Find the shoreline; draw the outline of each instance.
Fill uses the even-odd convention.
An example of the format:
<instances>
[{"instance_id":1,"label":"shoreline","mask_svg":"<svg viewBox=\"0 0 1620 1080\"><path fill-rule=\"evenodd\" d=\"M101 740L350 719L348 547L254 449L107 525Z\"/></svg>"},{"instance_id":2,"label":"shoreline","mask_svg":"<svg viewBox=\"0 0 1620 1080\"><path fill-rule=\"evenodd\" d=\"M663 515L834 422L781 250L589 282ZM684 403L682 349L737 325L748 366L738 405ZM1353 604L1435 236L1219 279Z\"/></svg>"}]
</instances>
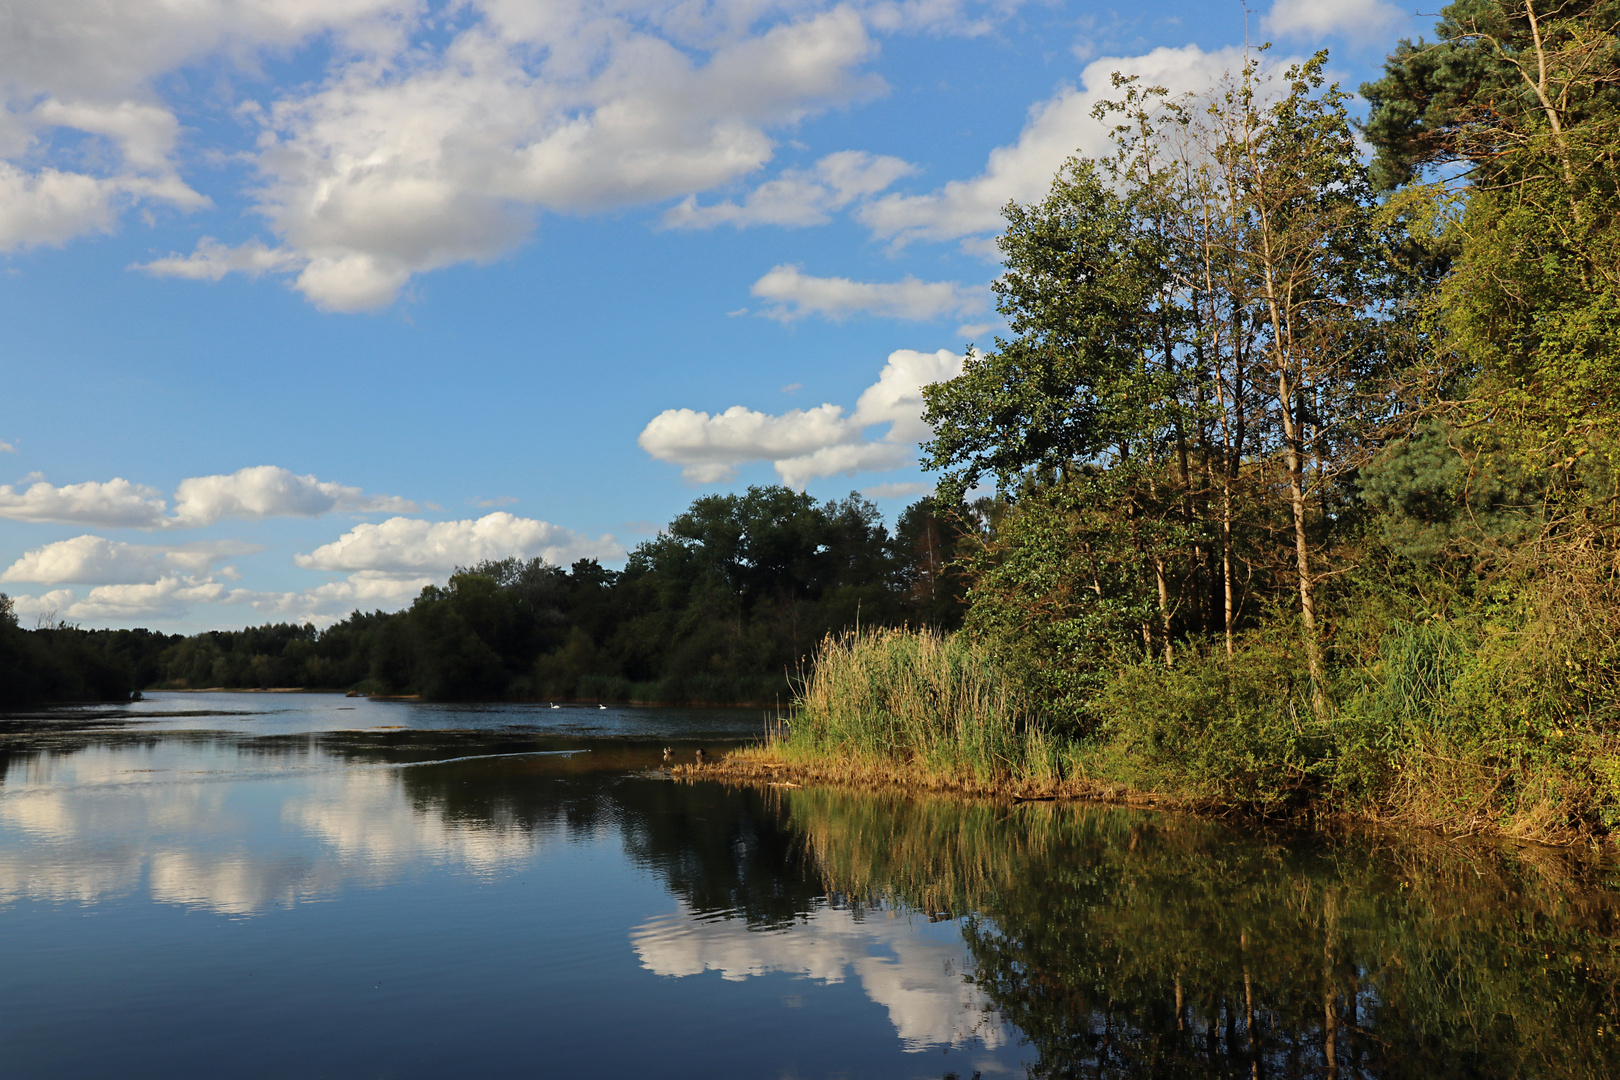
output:
<instances>
[{"instance_id":1,"label":"shoreline","mask_svg":"<svg viewBox=\"0 0 1620 1080\"><path fill-rule=\"evenodd\" d=\"M1119 781L1068 779L1053 783L930 774L904 765L841 759L790 762L767 746L756 745L727 753L705 766L683 764L672 767L670 775L686 780L705 780L746 786L783 788L826 787L871 794L944 796L965 799L986 799L1016 805L1034 802L1066 802L1180 813L1259 825L1344 828L1429 836L1445 842L1484 842L1551 851L1580 851L1612 857L1620 845L1620 834L1589 834L1572 830L1559 836L1526 836L1501 828L1452 829L1387 815L1332 808L1307 800L1290 800L1269 809L1211 799L1137 790Z\"/></svg>"},{"instance_id":2,"label":"shoreline","mask_svg":"<svg viewBox=\"0 0 1620 1080\"><path fill-rule=\"evenodd\" d=\"M475 705L529 705L558 703L564 706L580 707L600 705L634 708L714 708L765 709L776 708L779 702L731 702L542 698L497 699L448 699L432 702L438 704ZM358 697L381 701L413 701L424 700L420 694L388 694L355 692L342 689L309 687L155 687L138 691L142 694L169 693L287 694L292 693L327 694Z\"/></svg>"},{"instance_id":3,"label":"shoreline","mask_svg":"<svg viewBox=\"0 0 1620 1080\"><path fill-rule=\"evenodd\" d=\"M1053 783L1023 780L983 780L977 777L935 774L890 763L877 764L849 759L832 759L820 762L788 761L765 746L744 747L742 757L734 750L706 765L678 764L670 770L676 777L792 787L821 785L861 791L935 794L1006 800L1015 803L1045 801L1081 801L1133 807L1203 813L1213 817L1246 812L1214 801L1139 790L1118 782L1074 778ZM1301 816L1301 807L1266 815L1248 813L1252 816L1276 819Z\"/></svg>"}]
</instances>

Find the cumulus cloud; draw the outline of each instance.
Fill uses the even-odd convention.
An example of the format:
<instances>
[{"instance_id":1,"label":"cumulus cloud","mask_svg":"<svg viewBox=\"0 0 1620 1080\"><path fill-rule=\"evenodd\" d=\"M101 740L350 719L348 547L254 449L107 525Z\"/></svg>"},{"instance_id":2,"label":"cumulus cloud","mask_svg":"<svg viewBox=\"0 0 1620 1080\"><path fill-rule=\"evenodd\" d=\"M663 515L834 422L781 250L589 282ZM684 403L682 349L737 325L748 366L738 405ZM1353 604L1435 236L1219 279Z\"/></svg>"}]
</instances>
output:
<instances>
[{"instance_id":1,"label":"cumulus cloud","mask_svg":"<svg viewBox=\"0 0 1620 1080\"><path fill-rule=\"evenodd\" d=\"M1316 39L1332 34L1342 34L1358 42L1385 41L1398 23L1408 17L1408 13L1385 0L1277 0L1263 22L1266 31L1281 36Z\"/></svg>"},{"instance_id":2,"label":"cumulus cloud","mask_svg":"<svg viewBox=\"0 0 1620 1080\"><path fill-rule=\"evenodd\" d=\"M54 590L39 597L20 595L13 597L18 615L97 622L129 622L134 620L184 617L195 604L228 602L233 599L233 591L213 579L168 573L155 581L101 585L91 589L81 600L73 590Z\"/></svg>"},{"instance_id":3,"label":"cumulus cloud","mask_svg":"<svg viewBox=\"0 0 1620 1080\"><path fill-rule=\"evenodd\" d=\"M337 540L294 558L295 564L306 569L414 574L440 572L490 559L538 557L563 566L582 558L614 559L625 554L622 547L610 534L591 539L562 526L498 511L478 519L444 522L398 517L379 523L358 525Z\"/></svg>"},{"instance_id":4,"label":"cumulus cloud","mask_svg":"<svg viewBox=\"0 0 1620 1080\"><path fill-rule=\"evenodd\" d=\"M276 465L242 468L233 474L188 478L180 482L175 493L175 514L165 523L178 527L206 526L227 518L254 520L279 516L315 516L332 512L415 512L415 502L392 496L365 495L359 488L318 480L314 475L296 475Z\"/></svg>"},{"instance_id":5,"label":"cumulus cloud","mask_svg":"<svg viewBox=\"0 0 1620 1080\"><path fill-rule=\"evenodd\" d=\"M528 237L536 210L585 211L679 197L733 181L767 164L776 144L767 129L795 123L813 111L880 93L883 83L857 70L876 50L859 13L845 5L749 31L704 34L697 50L670 38L670 12L654 4L650 15L550 7L543 13L493 1L439 53L418 49L347 65L306 96L287 96L255 114L264 129L253 159L263 179L255 196L280 243L274 248L211 245L144 264L153 273L206 278L237 269L294 273L293 286L322 308L365 311L390 303L413 274L461 262L495 259ZM894 169L886 160L832 162L816 178L833 193L863 190Z\"/></svg>"},{"instance_id":6,"label":"cumulus cloud","mask_svg":"<svg viewBox=\"0 0 1620 1080\"><path fill-rule=\"evenodd\" d=\"M751 190L740 204L733 200L699 207L696 195L691 195L665 213L664 224L674 228L706 228L727 223L738 228L763 224L796 227L825 224L834 212L844 209L854 201L877 194L916 170L914 166L893 156L875 156L861 151L844 151L822 157L811 170L789 170Z\"/></svg>"},{"instance_id":7,"label":"cumulus cloud","mask_svg":"<svg viewBox=\"0 0 1620 1080\"><path fill-rule=\"evenodd\" d=\"M91 535L84 535L29 550L0 575L0 581L37 583L146 584L177 571L195 575L208 575L221 561L260 550L257 546L233 541L202 542L167 546L134 545Z\"/></svg>"},{"instance_id":8,"label":"cumulus cloud","mask_svg":"<svg viewBox=\"0 0 1620 1080\"><path fill-rule=\"evenodd\" d=\"M298 476L278 466L254 466L229 474L183 479L176 489L174 515L168 515L168 503L158 490L118 478L105 482L86 482L58 487L40 479L21 490L11 485L0 485L0 517L23 521L77 524L104 527L166 528L207 526L227 518L254 520L277 516L313 516L333 512L413 512L417 506L409 500L387 495L368 495L358 488L319 480L312 475Z\"/></svg>"},{"instance_id":9,"label":"cumulus cloud","mask_svg":"<svg viewBox=\"0 0 1620 1080\"><path fill-rule=\"evenodd\" d=\"M984 237L1003 228L1001 209L1009 201L1028 203L1044 198L1058 169L1070 156L1102 156L1110 150L1110 124L1093 119L1091 111L1099 103L1117 94L1110 82L1114 72L1140 75L1145 84L1163 86L1173 94L1207 91L1228 71L1239 70L1244 58L1240 47L1207 52L1191 44L1181 48L1160 48L1138 57L1106 57L1088 64L1082 74L1082 88L1066 87L1052 98L1033 106L1017 142L991 150L983 172L971 179L951 181L933 192L922 194L891 193L857 207L855 217L878 237L901 245L918 240L944 241L966 239L968 249L988 254L992 251Z\"/></svg>"},{"instance_id":10,"label":"cumulus cloud","mask_svg":"<svg viewBox=\"0 0 1620 1080\"><path fill-rule=\"evenodd\" d=\"M191 254L173 255L133 266L155 275L195 280L219 281L232 272L255 278L266 272L298 269L302 265L300 259L290 251L269 247L256 239L232 248L210 237L203 237Z\"/></svg>"},{"instance_id":11,"label":"cumulus cloud","mask_svg":"<svg viewBox=\"0 0 1620 1080\"><path fill-rule=\"evenodd\" d=\"M654 458L682 466L683 477L696 483L714 483L733 478L739 465L755 461L770 461L785 484L799 488L817 477L899 468L917 460L917 444L932 434L922 419L921 387L960 375L964 357L942 349L933 353L899 350L891 353L876 382L863 391L853 413L846 415L841 406L829 404L772 415L736 405L716 415L684 408L667 410L651 420L638 437L638 444ZM868 429L885 423L890 425L881 436L868 437Z\"/></svg>"},{"instance_id":12,"label":"cumulus cloud","mask_svg":"<svg viewBox=\"0 0 1620 1080\"><path fill-rule=\"evenodd\" d=\"M541 211L576 212L684 199L667 218L675 226L811 224L883 190L912 167L894 158L847 150L768 180L738 200L699 206L697 194L745 180L770 164L782 133L816 112L880 95L886 85L864 69L879 48L873 33L920 31L981 35L1018 6L1018 0L670 0L539 4L514 0L120 0L7 0L0 16L0 251L114 230L130 207L196 210L210 203L182 179L181 167L198 156L243 161L256 173L246 196L271 241L209 239L140 264L154 274L209 281L231 273L282 275L318 307L349 312L389 304L415 274L460 262L491 260L525 241ZM233 124L183 126L168 100L173 73L207 69ZM297 86L265 89L264 60L317 56L325 70ZM210 144L205 140L245 124L249 145Z\"/></svg>"},{"instance_id":13,"label":"cumulus cloud","mask_svg":"<svg viewBox=\"0 0 1620 1080\"><path fill-rule=\"evenodd\" d=\"M30 560L31 552L11 568L0 581L36 581L59 575L76 583L119 577L126 579L97 585L81 596L75 589L53 589L39 596L14 594L15 612L22 618L126 625L147 620L178 620L194 616L196 607L226 605L249 608L263 617L327 627L356 610L397 610L408 605L428 584L442 584L445 574L362 571L306 589L277 592L228 586L217 579L228 575L228 569L214 574L177 572L204 559L201 554L137 551L112 553L97 564L88 559L78 567L71 564L72 551L50 553L46 559ZM222 621L239 624L241 615L229 615Z\"/></svg>"},{"instance_id":14,"label":"cumulus cloud","mask_svg":"<svg viewBox=\"0 0 1620 1080\"><path fill-rule=\"evenodd\" d=\"M397 610L408 605L427 585L443 583L444 574L396 573L377 571L357 571L343 579L296 591L243 593L242 598L262 615L320 626L328 625L357 610Z\"/></svg>"},{"instance_id":15,"label":"cumulus cloud","mask_svg":"<svg viewBox=\"0 0 1620 1080\"><path fill-rule=\"evenodd\" d=\"M0 440L0 453L16 453L16 448L11 444L3 440Z\"/></svg>"},{"instance_id":16,"label":"cumulus cloud","mask_svg":"<svg viewBox=\"0 0 1620 1080\"><path fill-rule=\"evenodd\" d=\"M157 0L11 0L0 9L0 189L0 250L59 243L87 233L112 231L123 209L144 204L196 210L210 203L181 179L174 158L183 129L154 88L159 78L184 64L222 50L242 57L264 47L283 48L335 30L356 45L365 38L364 27L416 10L415 0L339 0L317 5L301 0L209 0L181 5ZM49 162L35 170L22 167L18 159L49 145L55 132L72 132L65 144L87 143L78 158L100 162L100 168L63 167L67 162Z\"/></svg>"},{"instance_id":17,"label":"cumulus cloud","mask_svg":"<svg viewBox=\"0 0 1620 1080\"><path fill-rule=\"evenodd\" d=\"M817 277L804 274L798 266L779 264L752 285L751 295L775 302L765 314L782 321L792 321L814 313L838 321L859 313L924 322L944 316L964 317L984 312L990 305L989 286L964 286L956 282L927 282L910 275L894 283L867 283L840 277Z\"/></svg>"},{"instance_id":18,"label":"cumulus cloud","mask_svg":"<svg viewBox=\"0 0 1620 1080\"><path fill-rule=\"evenodd\" d=\"M291 591L258 591L225 583L240 576L226 561L262 550L261 546L228 540L140 546L88 534L28 550L0 574L0 582L94 586L85 592L62 588L37 596L15 595L16 613L25 617L108 623L184 618L200 605L242 605L264 616L327 625L355 610L396 610L407 605L429 584L442 584L453 568L506 557L541 558L562 566L582 558L622 559L625 548L609 534L594 538L542 521L497 511L476 520L436 522L400 517L357 526L330 543L294 557L294 564L306 570L345 572L346 577ZM337 505L364 503L353 489L284 489L270 486L270 499L229 501L213 488L189 503L205 520L224 514L240 517L319 511L323 498ZM311 500L300 506L293 496Z\"/></svg>"},{"instance_id":19,"label":"cumulus cloud","mask_svg":"<svg viewBox=\"0 0 1620 1080\"><path fill-rule=\"evenodd\" d=\"M29 522L48 522L97 526L153 528L161 525L167 504L157 489L115 478L106 482L86 482L59 487L43 481L37 481L20 490L11 485L0 485L0 517Z\"/></svg>"}]
</instances>

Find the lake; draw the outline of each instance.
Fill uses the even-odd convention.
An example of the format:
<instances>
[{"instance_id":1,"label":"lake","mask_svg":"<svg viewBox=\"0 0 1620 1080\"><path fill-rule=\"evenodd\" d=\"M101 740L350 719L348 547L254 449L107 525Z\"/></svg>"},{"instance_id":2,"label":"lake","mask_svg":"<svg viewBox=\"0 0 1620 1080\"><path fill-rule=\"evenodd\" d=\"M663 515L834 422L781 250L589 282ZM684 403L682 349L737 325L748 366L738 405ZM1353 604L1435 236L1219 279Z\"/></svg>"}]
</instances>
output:
<instances>
[{"instance_id":1,"label":"lake","mask_svg":"<svg viewBox=\"0 0 1620 1080\"><path fill-rule=\"evenodd\" d=\"M299 694L156 694L134 705L0 716L0 1057L6 1077L774 1077L1601 1077L1619 1074L1620 893L1613 863L1544 848L1260 830L1179 815L1051 803L1012 805L676 780L660 768L664 745L685 762L759 733L760 711L525 706L448 706Z\"/></svg>"}]
</instances>

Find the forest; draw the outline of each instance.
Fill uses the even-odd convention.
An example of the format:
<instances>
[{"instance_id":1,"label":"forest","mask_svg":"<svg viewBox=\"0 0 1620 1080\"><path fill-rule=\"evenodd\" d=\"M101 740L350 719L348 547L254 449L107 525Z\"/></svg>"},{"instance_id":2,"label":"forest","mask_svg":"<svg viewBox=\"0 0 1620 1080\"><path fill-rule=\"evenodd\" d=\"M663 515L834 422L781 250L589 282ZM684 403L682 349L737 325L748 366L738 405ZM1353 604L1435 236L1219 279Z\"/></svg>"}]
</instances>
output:
<instances>
[{"instance_id":1,"label":"forest","mask_svg":"<svg viewBox=\"0 0 1620 1080\"><path fill-rule=\"evenodd\" d=\"M905 509L891 534L874 504L856 495L826 503L781 486L700 497L654 539L638 546L618 572L584 559L566 569L535 559L507 558L457 570L443 587L429 586L404 612L358 612L331 626L277 624L184 636L140 630L83 630L66 624L24 631L6 607L0 633L0 701L117 700L138 689L257 689L297 687L455 700L567 700L786 705L809 654L826 635L859 625L955 627L961 621L961 579L946 568L960 514L946 521L926 498Z\"/></svg>"}]
</instances>

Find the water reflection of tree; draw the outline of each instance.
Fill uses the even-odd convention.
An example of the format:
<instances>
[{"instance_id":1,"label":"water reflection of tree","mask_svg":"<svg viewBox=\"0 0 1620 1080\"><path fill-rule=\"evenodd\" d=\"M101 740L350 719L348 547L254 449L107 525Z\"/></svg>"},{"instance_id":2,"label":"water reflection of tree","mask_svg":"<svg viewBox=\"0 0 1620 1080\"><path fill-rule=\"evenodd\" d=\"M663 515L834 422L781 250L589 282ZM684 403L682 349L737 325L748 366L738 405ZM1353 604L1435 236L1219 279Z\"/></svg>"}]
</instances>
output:
<instances>
[{"instance_id":1,"label":"water reflection of tree","mask_svg":"<svg viewBox=\"0 0 1620 1080\"><path fill-rule=\"evenodd\" d=\"M1611 1076L1620 1062L1613 1035L1617 954L1611 942L1620 904L1586 866L1557 856L1420 845L1392 846L1355 838L1313 843L1270 841L1207 822L1091 808L993 806L797 792L788 795L789 816L804 831L829 887L881 895L927 911L983 912L964 921L980 987L1039 1052L1034 1076L1519 1077Z\"/></svg>"},{"instance_id":2,"label":"water reflection of tree","mask_svg":"<svg viewBox=\"0 0 1620 1080\"><path fill-rule=\"evenodd\" d=\"M573 769L555 759L533 758L504 762L479 761L403 769L405 791L418 808L473 827L563 831L580 838L618 830L630 858L662 879L670 890L698 913L735 913L754 925L777 926L810 912L822 890L806 859L803 837L784 822L780 806L760 793L729 790L713 784L681 784L640 779L582 764Z\"/></svg>"}]
</instances>

